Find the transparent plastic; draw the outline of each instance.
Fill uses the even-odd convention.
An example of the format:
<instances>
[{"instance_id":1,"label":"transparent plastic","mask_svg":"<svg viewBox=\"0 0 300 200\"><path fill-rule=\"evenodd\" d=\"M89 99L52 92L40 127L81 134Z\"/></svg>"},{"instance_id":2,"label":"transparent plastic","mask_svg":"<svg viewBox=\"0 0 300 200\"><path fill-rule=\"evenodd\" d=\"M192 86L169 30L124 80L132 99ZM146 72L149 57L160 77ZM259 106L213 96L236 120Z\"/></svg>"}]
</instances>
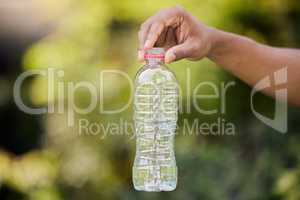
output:
<instances>
[{"instance_id":1,"label":"transparent plastic","mask_svg":"<svg viewBox=\"0 0 300 200\"><path fill-rule=\"evenodd\" d=\"M178 114L178 84L174 75L163 63L164 50L161 48L152 48L145 53L150 56L146 58L146 64L139 71L136 76L135 84L134 107L134 116L136 140L136 154L133 169L133 182L136 190L147 191L171 191L175 189L177 184L177 170L174 151L174 139Z\"/></svg>"}]
</instances>

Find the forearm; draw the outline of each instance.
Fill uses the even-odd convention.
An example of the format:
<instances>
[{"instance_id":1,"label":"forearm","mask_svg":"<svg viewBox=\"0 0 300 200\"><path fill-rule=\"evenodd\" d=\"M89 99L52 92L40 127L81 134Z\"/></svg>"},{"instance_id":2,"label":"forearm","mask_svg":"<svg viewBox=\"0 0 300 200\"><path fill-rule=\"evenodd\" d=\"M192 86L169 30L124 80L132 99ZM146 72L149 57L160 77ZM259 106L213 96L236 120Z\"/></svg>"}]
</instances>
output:
<instances>
[{"instance_id":1,"label":"forearm","mask_svg":"<svg viewBox=\"0 0 300 200\"><path fill-rule=\"evenodd\" d=\"M213 30L212 39L212 48L208 56L213 61L220 65L222 67L250 85L254 85L265 76L270 75L274 72L284 67L288 67L288 81L287 85L289 102L300 106L300 50L279 48L275 48L260 44L248 38L225 32L217 30ZM274 95L274 90L271 86L262 92L272 96Z\"/></svg>"}]
</instances>

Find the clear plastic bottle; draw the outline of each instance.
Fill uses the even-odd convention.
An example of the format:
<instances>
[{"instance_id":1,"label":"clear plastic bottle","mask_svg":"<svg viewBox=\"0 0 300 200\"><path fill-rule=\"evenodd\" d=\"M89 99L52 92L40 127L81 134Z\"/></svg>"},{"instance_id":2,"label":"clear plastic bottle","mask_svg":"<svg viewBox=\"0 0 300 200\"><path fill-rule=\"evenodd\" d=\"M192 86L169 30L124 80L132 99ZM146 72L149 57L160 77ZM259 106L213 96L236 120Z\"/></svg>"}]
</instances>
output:
<instances>
[{"instance_id":1,"label":"clear plastic bottle","mask_svg":"<svg viewBox=\"0 0 300 200\"><path fill-rule=\"evenodd\" d=\"M134 116L136 140L136 154L133 169L133 182L136 190L147 191L171 191L175 189L177 184L177 170L174 152L174 141L178 112L178 84L174 75L164 64L164 49L160 48L152 48L146 52L145 56L146 64L139 71L136 76L135 85L134 108Z\"/></svg>"}]
</instances>

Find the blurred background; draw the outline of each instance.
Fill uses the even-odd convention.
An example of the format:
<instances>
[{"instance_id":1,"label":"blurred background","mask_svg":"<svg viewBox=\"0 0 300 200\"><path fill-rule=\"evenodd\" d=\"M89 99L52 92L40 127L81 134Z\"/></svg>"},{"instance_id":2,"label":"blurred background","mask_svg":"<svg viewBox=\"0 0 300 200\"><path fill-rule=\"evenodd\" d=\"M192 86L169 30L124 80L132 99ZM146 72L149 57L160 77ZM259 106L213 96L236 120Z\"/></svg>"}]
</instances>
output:
<instances>
[{"instance_id":1,"label":"blurred background","mask_svg":"<svg viewBox=\"0 0 300 200\"><path fill-rule=\"evenodd\" d=\"M207 25L244 35L270 45L285 47L300 47L300 0L190 0L173 1L145 0L141 1L127 0L25 0L1 0L0 5L0 122L1 126L0 143L0 199L60 200L67 199L79 200L84 199L235 199L276 199L296 200L300 199L300 109L295 107L288 107L288 134L282 134L268 127L255 118L250 108L250 88L208 60L197 62L182 61L171 64L170 68L176 75L180 84L185 85L186 71L189 67L191 74L191 89L201 81L211 81L217 84L234 80L237 84L228 92L225 116L219 112L215 115L202 115L192 108L191 114L181 113L179 117L175 146L178 169L178 186L174 192L150 193L134 191L131 179L131 170L135 153L135 141L130 134L118 133L101 138L104 135L79 134L76 119L86 118L91 122L106 124L122 120L132 122L132 106L120 114L105 114L95 111L85 115L76 115L75 126L67 127L67 113L35 115L26 114L17 107L13 98L13 88L16 78L23 72L30 70L53 68L65 70L64 76L56 79L57 83L76 82L87 80L97 84L97 73L105 69L117 69L123 71L133 78L141 64L137 62L137 32L141 23L147 18L162 8L179 4ZM215 122L221 115L236 126L235 136L196 135L183 135L182 130L184 118L192 121L198 119L202 122ZM22 88L22 96L27 105L38 107L47 105L49 100L56 103L59 99L47 99L47 78L40 76L33 76L26 80ZM107 75L102 104L109 108L118 108L128 100L130 95L129 85L121 78ZM274 110L274 100L259 93L255 98L255 108L264 115L272 117ZM75 97L77 107L85 107L91 98L87 90L78 90ZM198 102L203 108L220 108L220 99ZM184 105L188 104L190 92L183 87L182 101Z\"/></svg>"}]
</instances>

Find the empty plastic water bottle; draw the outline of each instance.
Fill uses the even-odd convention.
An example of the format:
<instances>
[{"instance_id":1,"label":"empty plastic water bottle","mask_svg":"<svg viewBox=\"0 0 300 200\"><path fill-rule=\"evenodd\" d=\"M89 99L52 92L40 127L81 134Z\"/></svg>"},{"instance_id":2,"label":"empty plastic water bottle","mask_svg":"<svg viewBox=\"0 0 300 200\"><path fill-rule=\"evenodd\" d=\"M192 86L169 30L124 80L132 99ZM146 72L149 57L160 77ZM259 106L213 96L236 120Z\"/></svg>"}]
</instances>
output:
<instances>
[{"instance_id":1,"label":"empty plastic water bottle","mask_svg":"<svg viewBox=\"0 0 300 200\"><path fill-rule=\"evenodd\" d=\"M136 76L135 85L134 108L134 116L136 140L136 154L133 169L133 182L136 190L147 191L171 191L175 189L177 184L177 170L174 152L174 138L178 113L178 85L174 75L164 64L164 49L160 48L152 48L145 53L146 64L139 71Z\"/></svg>"}]
</instances>

